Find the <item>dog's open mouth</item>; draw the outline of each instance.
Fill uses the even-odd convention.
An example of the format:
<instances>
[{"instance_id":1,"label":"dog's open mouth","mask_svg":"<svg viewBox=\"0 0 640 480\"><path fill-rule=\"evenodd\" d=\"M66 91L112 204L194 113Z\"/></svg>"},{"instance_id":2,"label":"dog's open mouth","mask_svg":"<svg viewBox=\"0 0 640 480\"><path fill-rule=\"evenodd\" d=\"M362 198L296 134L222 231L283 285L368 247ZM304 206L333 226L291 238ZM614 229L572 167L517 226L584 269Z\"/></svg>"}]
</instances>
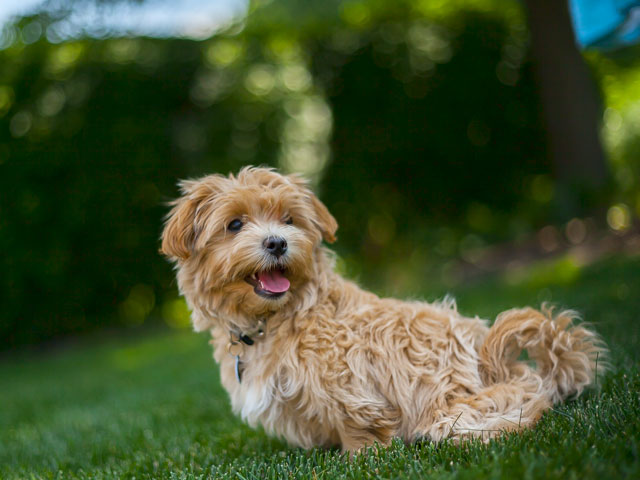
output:
<instances>
[{"instance_id":1,"label":"dog's open mouth","mask_svg":"<svg viewBox=\"0 0 640 480\"><path fill-rule=\"evenodd\" d=\"M290 283L285 274L285 269L279 268L256 272L255 274L244 279L245 281L254 287L255 293L265 298L273 299L282 297L290 288Z\"/></svg>"}]
</instances>

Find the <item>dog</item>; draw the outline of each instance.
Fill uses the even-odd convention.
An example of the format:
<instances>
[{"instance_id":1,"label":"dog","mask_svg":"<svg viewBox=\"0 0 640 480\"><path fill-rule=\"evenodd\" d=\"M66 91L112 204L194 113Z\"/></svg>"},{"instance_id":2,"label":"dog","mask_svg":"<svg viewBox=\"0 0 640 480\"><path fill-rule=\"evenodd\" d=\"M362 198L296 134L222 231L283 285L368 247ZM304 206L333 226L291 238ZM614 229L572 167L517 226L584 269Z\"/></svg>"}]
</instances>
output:
<instances>
[{"instance_id":1,"label":"dog","mask_svg":"<svg viewBox=\"0 0 640 480\"><path fill-rule=\"evenodd\" d=\"M595 380L597 370L603 370L606 347L596 333L583 325L574 325L576 313L566 310L555 315L548 309L518 308L501 313L490 328L486 320L462 316L451 299L430 303L380 298L334 272L334 255L321 242L334 243L338 223L301 177L281 174L270 168L245 167L235 176L212 175L180 183L182 196L173 202L161 237L161 252L175 263L179 288L190 309L195 331L211 331L214 357L220 367L221 382L229 394L233 410L252 426L261 425L268 434L284 438L289 444L305 448L338 446L352 454L372 445L389 445L396 436L404 441L479 438L487 440L503 433L533 426L552 404L579 394ZM529 361L518 359L522 349L528 352Z\"/></svg>"}]
</instances>

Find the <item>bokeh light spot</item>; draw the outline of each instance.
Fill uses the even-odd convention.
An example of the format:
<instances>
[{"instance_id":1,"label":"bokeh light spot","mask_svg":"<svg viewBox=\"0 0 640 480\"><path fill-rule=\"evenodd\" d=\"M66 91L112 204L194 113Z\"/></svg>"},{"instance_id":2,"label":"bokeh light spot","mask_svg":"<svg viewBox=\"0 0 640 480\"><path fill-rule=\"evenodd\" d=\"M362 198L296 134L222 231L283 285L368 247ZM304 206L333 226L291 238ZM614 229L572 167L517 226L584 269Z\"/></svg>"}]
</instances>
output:
<instances>
[{"instance_id":1,"label":"bokeh light spot","mask_svg":"<svg viewBox=\"0 0 640 480\"><path fill-rule=\"evenodd\" d=\"M17 138L22 137L28 133L32 126L32 114L27 111L20 111L14 115L10 122L10 131L13 136Z\"/></svg>"},{"instance_id":2,"label":"bokeh light spot","mask_svg":"<svg viewBox=\"0 0 640 480\"><path fill-rule=\"evenodd\" d=\"M164 302L161 309L161 315L166 324L173 328L186 328L190 326L190 313L184 298L176 298Z\"/></svg>"},{"instance_id":3,"label":"bokeh light spot","mask_svg":"<svg viewBox=\"0 0 640 480\"><path fill-rule=\"evenodd\" d=\"M587 228L586 224L582 219L574 218L567 223L565 230L565 234L570 243L576 245L582 243L586 239L587 233Z\"/></svg>"},{"instance_id":4,"label":"bokeh light spot","mask_svg":"<svg viewBox=\"0 0 640 480\"><path fill-rule=\"evenodd\" d=\"M107 54L107 58L114 63L125 64L133 62L137 57L140 51L140 41L132 38L123 38L111 41L108 43Z\"/></svg>"},{"instance_id":5,"label":"bokeh light spot","mask_svg":"<svg viewBox=\"0 0 640 480\"><path fill-rule=\"evenodd\" d=\"M312 79L310 74L306 68L300 65L291 65L283 68L280 74L282 79L282 82L287 89L293 92L299 92L308 89L312 83Z\"/></svg>"},{"instance_id":6,"label":"bokeh light spot","mask_svg":"<svg viewBox=\"0 0 640 480\"><path fill-rule=\"evenodd\" d=\"M549 253L554 251L560 247L560 240L561 242L560 234L557 229L557 228L551 225L547 225L540 230L537 235L538 240L542 250Z\"/></svg>"},{"instance_id":7,"label":"bokeh light spot","mask_svg":"<svg viewBox=\"0 0 640 480\"><path fill-rule=\"evenodd\" d=\"M40 38L43 32L42 26L40 22L36 20L29 23L23 27L21 33L22 41L26 44L31 44L37 42Z\"/></svg>"},{"instance_id":8,"label":"bokeh light spot","mask_svg":"<svg viewBox=\"0 0 640 480\"><path fill-rule=\"evenodd\" d=\"M294 37L282 34L270 36L267 43L267 54L278 62L289 62L293 61L301 56L300 46Z\"/></svg>"},{"instance_id":9,"label":"bokeh light spot","mask_svg":"<svg viewBox=\"0 0 640 480\"><path fill-rule=\"evenodd\" d=\"M66 101L66 95L63 89L58 86L54 86L45 92L38 104L39 111L43 116L50 117L54 116L61 111Z\"/></svg>"},{"instance_id":10,"label":"bokeh light spot","mask_svg":"<svg viewBox=\"0 0 640 480\"><path fill-rule=\"evenodd\" d=\"M607 215L607 222L610 228L616 231L623 231L629 228L631 221L631 213L629 208L627 205L620 203L609 208Z\"/></svg>"},{"instance_id":11,"label":"bokeh light spot","mask_svg":"<svg viewBox=\"0 0 640 480\"><path fill-rule=\"evenodd\" d=\"M85 47L80 42L69 42L60 45L56 48L51 49L51 52L47 66L48 73L55 78L66 76L67 71L79 61L84 51Z\"/></svg>"},{"instance_id":12,"label":"bokeh light spot","mask_svg":"<svg viewBox=\"0 0 640 480\"><path fill-rule=\"evenodd\" d=\"M138 284L132 288L127 298L119 306L119 311L122 318L123 322L129 325L139 325L143 323L145 319L155 306L155 295L153 290L150 286L143 284Z\"/></svg>"},{"instance_id":13,"label":"bokeh light spot","mask_svg":"<svg viewBox=\"0 0 640 480\"><path fill-rule=\"evenodd\" d=\"M251 68L246 77L244 85L249 92L257 96L264 96L271 92L275 85L275 80L273 68L267 65L260 64Z\"/></svg>"},{"instance_id":14,"label":"bokeh light spot","mask_svg":"<svg viewBox=\"0 0 640 480\"><path fill-rule=\"evenodd\" d=\"M371 13L368 6L363 2L347 2L342 5L340 15L344 22L354 27L366 27L369 23L371 19Z\"/></svg>"},{"instance_id":15,"label":"bokeh light spot","mask_svg":"<svg viewBox=\"0 0 640 480\"><path fill-rule=\"evenodd\" d=\"M205 53L205 58L208 64L214 67L225 67L232 64L241 57L244 51L243 45L239 41L231 39L220 39L209 46Z\"/></svg>"},{"instance_id":16,"label":"bokeh light spot","mask_svg":"<svg viewBox=\"0 0 640 480\"><path fill-rule=\"evenodd\" d=\"M433 62L438 63L447 63L452 57L452 51L447 32L441 27L435 25L425 24L422 22L415 22L409 29L407 36L407 41L410 47L423 53Z\"/></svg>"},{"instance_id":17,"label":"bokeh light spot","mask_svg":"<svg viewBox=\"0 0 640 480\"><path fill-rule=\"evenodd\" d=\"M603 120L605 124L605 127L611 131L616 131L620 130L623 125L623 120L622 116L619 111L613 108L607 108L603 115Z\"/></svg>"}]
</instances>

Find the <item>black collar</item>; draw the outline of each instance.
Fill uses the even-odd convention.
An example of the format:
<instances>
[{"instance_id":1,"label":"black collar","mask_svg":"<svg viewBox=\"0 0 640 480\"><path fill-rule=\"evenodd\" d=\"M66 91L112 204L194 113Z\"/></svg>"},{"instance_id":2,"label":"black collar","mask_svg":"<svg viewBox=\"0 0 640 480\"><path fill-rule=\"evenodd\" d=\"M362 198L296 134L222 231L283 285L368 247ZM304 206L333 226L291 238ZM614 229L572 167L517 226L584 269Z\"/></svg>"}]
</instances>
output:
<instances>
[{"instance_id":1,"label":"black collar","mask_svg":"<svg viewBox=\"0 0 640 480\"><path fill-rule=\"evenodd\" d=\"M266 320L263 318L258 320L256 328L253 329L253 330L246 332L230 330L230 335L233 343L234 338L248 346L254 345L256 337L259 338L264 336L265 330L265 326Z\"/></svg>"},{"instance_id":2,"label":"black collar","mask_svg":"<svg viewBox=\"0 0 640 480\"><path fill-rule=\"evenodd\" d=\"M245 333L235 333L230 330L230 342L227 348L229 353L235 358L235 374L239 384L242 379L242 374L244 370L243 363L240 359L243 349L239 341L248 346L254 345L255 341L252 337ZM265 320L261 319L258 323L258 327L249 333L258 337L263 337L265 330ZM237 346L241 347L238 351ZM231 350L235 348L235 351Z\"/></svg>"}]
</instances>

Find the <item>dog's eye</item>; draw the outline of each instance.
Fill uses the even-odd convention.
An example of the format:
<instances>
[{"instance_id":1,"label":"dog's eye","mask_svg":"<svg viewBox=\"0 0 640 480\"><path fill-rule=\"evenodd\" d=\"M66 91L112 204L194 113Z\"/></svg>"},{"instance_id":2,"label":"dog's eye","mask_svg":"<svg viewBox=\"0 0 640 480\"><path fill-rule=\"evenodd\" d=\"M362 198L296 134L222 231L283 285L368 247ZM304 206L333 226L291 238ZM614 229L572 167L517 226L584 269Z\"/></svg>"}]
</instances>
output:
<instances>
[{"instance_id":1,"label":"dog's eye","mask_svg":"<svg viewBox=\"0 0 640 480\"><path fill-rule=\"evenodd\" d=\"M243 222L239 219L234 219L228 224L227 229L230 231L235 232L239 231L242 227L243 226Z\"/></svg>"},{"instance_id":2,"label":"dog's eye","mask_svg":"<svg viewBox=\"0 0 640 480\"><path fill-rule=\"evenodd\" d=\"M288 225L292 225L293 223L293 218L289 216L285 221L286 224Z\"/></svg>"}]
</instances>

